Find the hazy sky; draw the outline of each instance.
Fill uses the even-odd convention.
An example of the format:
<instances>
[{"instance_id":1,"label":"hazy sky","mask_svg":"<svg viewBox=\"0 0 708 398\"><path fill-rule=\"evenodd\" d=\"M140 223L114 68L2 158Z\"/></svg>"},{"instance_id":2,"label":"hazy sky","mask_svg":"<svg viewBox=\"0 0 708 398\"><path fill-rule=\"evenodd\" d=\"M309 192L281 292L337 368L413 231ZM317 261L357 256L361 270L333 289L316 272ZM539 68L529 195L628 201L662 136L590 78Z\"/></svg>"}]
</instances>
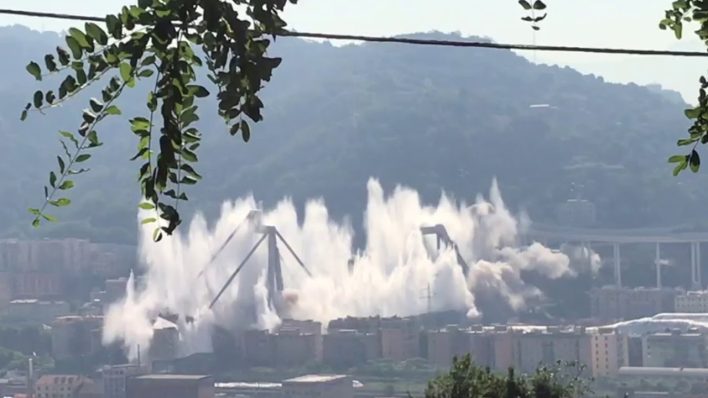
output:
<instances>
[{"instance_id":1,"label":"hazy sky","mask_svg":"<svg viewBox=\"0 0 708 398\"><path fill-rule=\"evenodd\" d=\"M286 19L292 28L303 31L384 35L436 30L447 32L458 31L466 35L488 36L498 42L533 43L534 37L530 27L518 19L525 14L515 0L300 0L286 14ZM670 33L658 30L658 22L672 0L545 0L549 7L549 16L535 38L536 43L543 44L625 47L664 49L701 50L701 43L689 35L689 39L678 43ZM524 53L524 55L539 62L569 65L585 72L604 76L607 80L624 82L633 81L641 84L658 83L681 92L687 99L693 101L697 87L697 76L707 71L708 59L684 59L661 57L645 57L542 53ZM40 0L2 0L2 7L21 9L96 15L101 16L119 9L121 5L133 3L125 0L64 0L60 1ZM71 26L71 22L16 17L0 16L0 25L23 24L41 30L61 30Z\"/></svg>"}]
</instances>

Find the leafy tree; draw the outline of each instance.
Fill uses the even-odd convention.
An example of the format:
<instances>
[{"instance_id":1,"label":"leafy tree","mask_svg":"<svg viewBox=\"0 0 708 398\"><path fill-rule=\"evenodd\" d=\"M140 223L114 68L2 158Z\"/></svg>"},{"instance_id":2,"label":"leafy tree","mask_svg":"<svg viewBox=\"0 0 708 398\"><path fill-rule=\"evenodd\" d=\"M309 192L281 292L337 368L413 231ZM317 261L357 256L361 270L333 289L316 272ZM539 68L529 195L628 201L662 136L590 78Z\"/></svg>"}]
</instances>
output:
<instances>
[{"instance_id":1,"label":"leafy tree","mask_svg":"<svg viewBox=\"0 0 708 398\"><path fill-rule=\"evenodd\" d=\"M201 177L194 167L202 135L194 123L199 119L197 99L210 96L210 91L197 83L199 67L206 66L209 79L216 89L217 112L228 124L231 135L240 134L245 142L250 138L249 121L260 122L263 104L257 95L281 60L266 55L270 39L286 26L279 14L291 0L139 0L136 5L122 8L119 14L106 16L104 24L86 23L83 29L71 28L65 38L66 46L57 48L55 53L46 54L41 62L30 62L26 70L40 82L49 75L59 75L61 82L56 89L37 90L22 112L21 119L26 119L30 111L41 111L58 106L94 84L105 84L100 97L91 99L75 132L63 131L59 133L64 152L57 157L58 169L49 173L49 185L44 187L45 202L39 207L29 209L34 216L33 225L38 226L42 220L51 221L55 218L46 212L47 206L63 207L72 203L63 193L75 187L73 176L89 171L82 165L91 158L90 150L102 144L97 129L100 122L111 116L120 115L119 100L125 89L134 87L142 80L147 80L152 87L147 94L146 113L130 118L130 128L138 140L137 151L133 159L141 161L138 176L144 201L138 207L153 214L144 218L142 223L158 223L153 238L158 241L164 233L170 234L181 222L177 205L188 198L182 185L194 185Z\"/></svg>"},{"instance_id":2,"label":"leafy tree","mask_svg":"<svg viewBox=\"0 0 708 398\"><path fill-rule=\"evenodd\" d=\"M571 363L562 367L560 363L551 368L545 367L540 368L532 375L516 375L513 369L510 369L506 375L501 375L476 366L468 355L460 359L455 359L449 373L440 376L430 382L425 393L426 398L453 398L474 397L497 398L564 398L579 397L590 392L588 385L575 371L583 371Z\"/></svg>"},{"instance_id":3,"label":"leafy tree","mask_svg":"<svg viewBox=\"0 0 708 398\"><path fill-rule=\"evenodd\" d=\"M708 79L703 75L699 79L700 84L698 102L696 106L685 110L686 117L693 121L688 131L690 137L678 140L677 145L690 147L688 154L682 155L675 155L669 158L669 162L675 164L674 171L674 176L689 167L694 173L699 170L701 162L699 154L696 149L698 145L708 143L708 96L707 92L708 86ZM699 27L694 32L696 36L708 46L708 2L693 0L680 0L672 2L671 8L665 12L665 17L659 24L660 30L672 30L677 39L682 39L685 23L696 23Z\"/></svg>"}]
</instances>

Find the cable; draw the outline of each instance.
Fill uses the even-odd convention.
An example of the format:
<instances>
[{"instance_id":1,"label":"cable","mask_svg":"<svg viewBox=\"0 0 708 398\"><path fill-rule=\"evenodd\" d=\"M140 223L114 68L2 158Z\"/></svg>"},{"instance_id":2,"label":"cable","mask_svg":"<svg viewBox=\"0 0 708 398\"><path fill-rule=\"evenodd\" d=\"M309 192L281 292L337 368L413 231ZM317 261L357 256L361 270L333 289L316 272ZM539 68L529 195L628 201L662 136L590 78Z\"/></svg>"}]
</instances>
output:
<instances>
[{"instance_id":1,"label":"cable","mask_svg":"<svg viewBox=\"0 0 708 398\"><path fill-rule=\"evenodd\" d=\"M345 40L394 43L437 46L460 47L468 47L532 51L565 52L575 52L609 54L641 55L664 56L708 57L708 52L671 51L667 50L655 50L587 47L536 45L510 44L469 41L460 41L417 39L398 37L386 37L351 35L322 33L299 32L286 31L279 34L279 36L283 36L330 39L333 40Z\"/></svg>"},{"instance_id":2,"label":"cable","mask_svg":"<svg viewBox=\"0 0 708 398\"><path fill-rule=\"evenodd\" d=\"M89 16L67 14L63 14L46 12L39 12L19 10L7 9L0 9L0 14L17 15L31 17L49 18L60 19L86 21L105 22L105 18Z\"/></svg>"},{"instance_id":3,"label":"cable","mask_svg":"<svg viewBox=\"0 0 708 398\"><path fill-rule=\"evenodd\" d=\"M708 57L708 52L680 51L639 49L566 46L534 45L497 43L473 41L418 39L399 37L389 37L308 32L282 31L277 36L290 37L309 38L387 43L470 48L479 48L513 50L530 51L561 52L590 53L599 54L653 56ZM104 22L104 18L90 16L6 9L0 9L0 14L25 16L30 17L49 18L70 20Z\"/></svg>"}]
</instances>

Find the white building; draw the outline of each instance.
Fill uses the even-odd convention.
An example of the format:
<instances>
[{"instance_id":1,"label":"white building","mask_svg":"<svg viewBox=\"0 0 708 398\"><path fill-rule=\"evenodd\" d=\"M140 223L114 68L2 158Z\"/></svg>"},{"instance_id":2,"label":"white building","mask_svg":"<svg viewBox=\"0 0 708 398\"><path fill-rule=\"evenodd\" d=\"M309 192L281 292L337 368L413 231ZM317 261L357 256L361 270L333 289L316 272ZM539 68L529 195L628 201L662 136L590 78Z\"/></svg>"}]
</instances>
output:
<instances>
[{"instance_id":1,"label":"white building","mask_svg":"<svg viewBox=\"0 0 708 398\"><path fill-rule=\"evenodd\" d=\"M353 398L354 393L353 382L350 377L342 375L307 375L286 380L282 382L282 398Z\"/></svg>"}]
</instances>

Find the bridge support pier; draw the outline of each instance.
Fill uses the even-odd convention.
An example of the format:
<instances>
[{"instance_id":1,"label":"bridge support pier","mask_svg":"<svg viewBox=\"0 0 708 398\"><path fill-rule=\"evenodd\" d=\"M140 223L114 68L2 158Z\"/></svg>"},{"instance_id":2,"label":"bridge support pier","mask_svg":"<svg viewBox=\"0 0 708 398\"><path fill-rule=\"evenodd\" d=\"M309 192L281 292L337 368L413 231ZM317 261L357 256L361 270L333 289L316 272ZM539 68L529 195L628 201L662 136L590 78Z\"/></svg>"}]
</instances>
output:
<instances>
[{"instance_id":1,"label":"bridge support pier","mask_svg":"<svg viewBox=\"0 0 708 398\"><path fill-rule=\"evenodd\" d=\"M691 277L692 275L691 285L692 289L696 289L698 290L702 289L701 261L700 246L700 242L691 242Z\"/></svg>"},{"instance_id":2,"label":"bridge support pier","mask_svg":"<svg viewBox=\"0 0 708 398\"><path fill-rule=\"evenodd\" d=\"M660 289L663 287L662 284L661 263L660 243L656 243L655 267L656 265L656 278L657 288Z\"/></svg>"},{"instance_id":3,"label":"bridge support pier","mask_svg":"<svg viewBox=\"0 0 708 398\"><path fill-rule=\"evenodd\" d=\"M614 271L615 283L616 287L622 287L621 270L620 243L613 243L613 249Z\"/></svg>"}]
</instances>

